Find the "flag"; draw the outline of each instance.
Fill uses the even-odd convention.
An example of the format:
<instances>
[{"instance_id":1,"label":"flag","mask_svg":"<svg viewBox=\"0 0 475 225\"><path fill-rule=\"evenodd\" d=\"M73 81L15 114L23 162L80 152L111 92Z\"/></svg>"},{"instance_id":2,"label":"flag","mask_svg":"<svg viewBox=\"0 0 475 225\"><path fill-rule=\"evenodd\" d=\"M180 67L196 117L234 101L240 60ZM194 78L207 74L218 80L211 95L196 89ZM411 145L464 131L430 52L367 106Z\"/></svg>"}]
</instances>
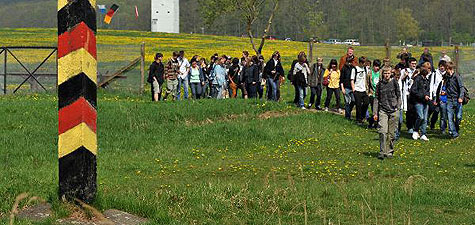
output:
<instances>
[{"instance_id":1,"label":"flag","mask_svg":"<svg viewBox=\"0 0 475 225\"><path fill-rule=\"evenodd\" d=\"M137 20L139 16L138 8L135 4L135 14Z\"/></svg>"},{"instance_id":2,"label":"flag","mask_svg":"<svg viewBox=\"0 0 475 225\"><path fill-rule=\"evenodd\" d=\"M100 13L103 14L105 14L107 12L106 9L106 5L97 5L98 8Z\"/></svg>"},{"instance_id":3,"label":"flag","mask_svg":"<svg viewBox=\"0 0 475 225\"><path fill-rule=\"evenodd\" d=\"M110 23L112 19L112 18L116 12L118 10L119 6L115 4L113 4L108 12L105 17L104 22L108 24L110 24Z\"/></svg>"}]
</instances>

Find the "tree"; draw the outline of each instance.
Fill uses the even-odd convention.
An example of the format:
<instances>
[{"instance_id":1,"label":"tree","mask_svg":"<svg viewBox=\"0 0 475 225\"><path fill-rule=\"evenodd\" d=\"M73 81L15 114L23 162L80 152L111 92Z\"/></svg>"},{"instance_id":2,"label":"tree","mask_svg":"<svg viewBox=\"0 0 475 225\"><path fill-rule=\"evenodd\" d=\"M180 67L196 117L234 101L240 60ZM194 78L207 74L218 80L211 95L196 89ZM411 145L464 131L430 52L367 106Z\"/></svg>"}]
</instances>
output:
<instances>
[{"instance_id":1,"label":"tree","mask_svg":"<svg viewBox=\"0 0 475 225\"><path fill-rule=\"evenodd\" d=\"M403 9L399 9L395 11L397 34L398 39L403 41L410 40L417 40L421 31L418 21L413 18L412 14L412 10L405 8Z\"/></svg>"},{"instance_id":2,"label":"tree","mask_svg":"<svg viewBox=\"0 0 475 225\"><path fill-rule=\"evenodd\" d=\"M319 39L327 38L331 38L327 35L328 33L328 27L325 23L324 20L324 16L323 12L319 12L311 11L309 12L308 12L306 17L308 20L308 27L307 25L305 29L304 27L304 32L307 36L311 38L315 37Z\"/></svg>"},{"instance_id":3,"label":"tree","mask_svg":"<svg viewBox=\"0 0 475 225\"><path fill-rule=\"evenodd\" d=\"M262 50L271 28L272 23L279 5L279 0L207 0L200 0L201 8L203 16L205 20L205 25L211 26L216 20L224 15L231 13L238 13L240 18L244 18L246 25L246 29L251 45L253 49L257 55L261 55ZM261 15L264 10L266 3L272 3L273 5L271 12L269 16L267 24L260 41L259 47L257 49L254 39L254 32L253 30L255 22L259 19Z\"/></svg>"}]
</instances>

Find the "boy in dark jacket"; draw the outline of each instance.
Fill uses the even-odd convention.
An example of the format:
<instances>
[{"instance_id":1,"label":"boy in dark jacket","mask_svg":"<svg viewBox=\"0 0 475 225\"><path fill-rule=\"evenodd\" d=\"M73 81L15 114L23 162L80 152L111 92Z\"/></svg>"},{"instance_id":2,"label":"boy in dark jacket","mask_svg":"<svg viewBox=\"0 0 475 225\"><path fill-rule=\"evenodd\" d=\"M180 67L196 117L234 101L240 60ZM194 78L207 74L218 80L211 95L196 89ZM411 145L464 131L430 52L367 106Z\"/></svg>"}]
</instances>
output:
<instances>
[{"instance_id":1,"label":"boy in dark jacket","mask_svg":"<svg viewBox=\"0 0 475 225\"><path fill-rule=\"evenodd\" d=\"M150 65L149 72L149 76L147 80L151 85L151 91L153 99L151 100L156 101L160 101L161 95L161 88L164 82L164 66L162 62L163 57L163 53L157 53L155 57L155 61Z\"/></svg>"},{"instance_id":2,"label":"boy in dark jacket","mask_svg":"<svg viewBox=\"0 0 475 225\"><path fill-rule=\"evenodd\" d=\"M460 75L455 72L455 65L452 61L447 64L446 90L447 96L447 115L449 130L453 138L459 138L459 129L460 123L462 119L462 110L463 100L465 93L465 89Z\"/></svg>"},{"instance_id":3,"label":"boy in dark jacket","mask_svg":"<svg viewBox=\"0 0 475 225\"><path fill-rule=\"evenodd\" d=\"M266 64L264 70L264 77L267 79L268 95L269 100L277 101L279 100L278 95L280 88L280 78L284 76L284 72L283 68L281 64L280 53L277 51L273 53L272 57Z\"/></svg>"},{"instance_id":4,"label":"boy in dark jacket","mask_svg":"<svg viewBox=\"0 0 475 225\"><path fill-rule=\"evenodd\" d=\"M426 135L427 123L428 111L430 99L430 82L428 78L429 71L425 70L421 70L420 74L414 78L414 82L410 90L411 99L414 103L414 107L416 111L417 118L416 120L414 133L411 135L414 140L420 139L424 141L428 141L429 140Z\"/></svg>"},{"instance_id":5,"label":"boy in dark jacket","mask_svg":"<svg viewBox=\"0 0 475 225\"><path fill-rule=\"evenodd\" d=\"M382 70L383 79L378 84L376 88L374 102L374 120L378 121L378 129L380 136L380 153L378 158L382 160L386 157L393 158L395 136L397 125L398 112L401 106L401 94L398 82L397 80L391 77L392 72L390 67L384 67Z\"/></svg>"}]
</instances>

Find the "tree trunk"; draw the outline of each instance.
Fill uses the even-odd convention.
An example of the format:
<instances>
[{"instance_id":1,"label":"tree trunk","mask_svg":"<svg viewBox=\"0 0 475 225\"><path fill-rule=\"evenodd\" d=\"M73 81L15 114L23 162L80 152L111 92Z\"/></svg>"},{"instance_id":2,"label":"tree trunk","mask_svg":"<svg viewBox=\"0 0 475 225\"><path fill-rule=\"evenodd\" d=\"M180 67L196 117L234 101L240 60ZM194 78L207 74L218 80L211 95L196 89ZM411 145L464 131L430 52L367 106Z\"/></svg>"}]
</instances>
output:
<instances>
[{"instance_id":1,"label":"tree trunk","mask_svg":"<svg viewBox=\"0 0 475 225\"><path fill-rule=\"evenodd\" d=\"M258 54L256 55L261 55L261 53L265 43L265 39L267 38L268 34L269 30L270 31L273 19L274 19L275 13L277 11L278 7L279 0L275 0L274 7L272 12L269 18L267 26L265 30L264 31L259 48L256 52Z\"/></svg>"}]
</instances>

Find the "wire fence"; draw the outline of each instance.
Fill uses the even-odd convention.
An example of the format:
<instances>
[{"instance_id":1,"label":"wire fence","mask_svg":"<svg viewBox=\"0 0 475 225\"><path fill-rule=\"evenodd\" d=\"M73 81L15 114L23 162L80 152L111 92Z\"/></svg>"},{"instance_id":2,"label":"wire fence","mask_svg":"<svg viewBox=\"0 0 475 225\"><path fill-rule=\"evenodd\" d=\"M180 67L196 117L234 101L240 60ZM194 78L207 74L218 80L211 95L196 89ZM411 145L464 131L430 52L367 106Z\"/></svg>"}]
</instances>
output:
<instances>
[{"instance_id":1,"label":"wire fence","mask_svg":"<svg viewBox=\"0 0 475 225\"><path fill-rule=\"evenodd\" d=\"M41 92L56 92L57 75L56 54L42 62L51 53L51 49L9 49L10 52L4 51L0 47L0 93L20 93ZM141 46L136 44L126 45L113 45L97 44L98 78L98 83L100 83L122 69L141 56ZM139 62L103 86L106 92L140 93L142 81L140 62ZM459 72L463 77L465 85L471 90L475 90L475 47L461 47L458 58ZM339 59L342 54L341 50L330 48L332 47L319 45L313 46L313 63L316 57L323 57L325 65L332 59ZM362 51L366 54L370 60L377 59L383 59L386 55L386 48L383 46L361 46L356 49L356 55L360 56ZM455 47L438 47L431 50L434 60L436 65L443 49L447 51L447 55L456 60L456 56ZM148 46L146 57L147 61L145 64L145 78L147 75L148 66L152 59L154 54L153 50L158 50L152 46ZM282 55L283 65L287 71L290 67L290 63L294 60L296 56L287 55L282 51ZM401 47L390 47L390 53L393 64L397 63L396 55L400 51ZM413 55L418 57L418 51L422 52L422 48L413 49ZM33 73L33 71L38 82L31 77L25 82L29 76L28 72ZM5 65L5 53L7 55L6 68ZM148 83L144 89L148 92ZM5 77L5 67L8 71ZM205 58L210 58L204 55ZM6 86L6 92L4 90Z\"/></svg>"}]
</instances>

